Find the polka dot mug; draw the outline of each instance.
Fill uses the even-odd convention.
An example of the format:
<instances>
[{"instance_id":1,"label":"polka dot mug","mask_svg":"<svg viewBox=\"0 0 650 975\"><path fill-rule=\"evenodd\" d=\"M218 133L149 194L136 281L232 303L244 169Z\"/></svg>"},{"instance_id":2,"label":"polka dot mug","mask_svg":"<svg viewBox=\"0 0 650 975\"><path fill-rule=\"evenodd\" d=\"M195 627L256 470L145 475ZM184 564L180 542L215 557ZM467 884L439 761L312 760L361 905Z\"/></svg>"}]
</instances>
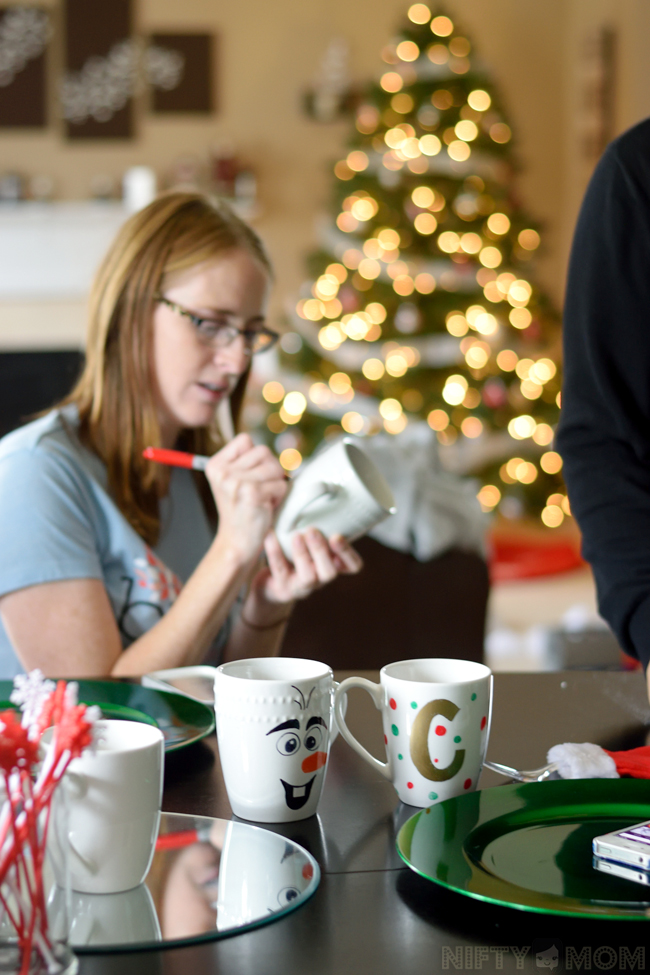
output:
<instances>
[{"instance_id":1,"label":"polka dot mug","mask_svg":"<svg viewBox=\"0 0 650 975\"><path fill-rule=\"evenodd\" d=\"M335 715L341 735L356 752L393 784L401 801L414 806L425 807L476 788L486 751L490 725L493 678L488 666L475 662L455 659L432 658L401 661L386 665L380 672L380 685L359 677L350 677L342 682L335 692ZM349 731L345 719L346 692L353 687L362 688L369 693L382 716L387 760L383 762L371 755Z\"/></svg>"}]
</instances>

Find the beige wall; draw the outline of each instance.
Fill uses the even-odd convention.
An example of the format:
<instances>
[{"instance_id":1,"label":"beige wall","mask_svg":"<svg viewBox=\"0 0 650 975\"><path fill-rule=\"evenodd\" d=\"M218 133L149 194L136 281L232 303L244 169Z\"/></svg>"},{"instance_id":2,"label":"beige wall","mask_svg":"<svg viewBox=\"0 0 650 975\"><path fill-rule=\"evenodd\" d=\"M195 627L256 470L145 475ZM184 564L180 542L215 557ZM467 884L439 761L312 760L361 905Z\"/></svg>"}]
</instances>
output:
<instances>
[{"instance_id":1,"label":"beige wall","mask_svg":"<svg viewBox=\"0 0 650 975\"><path fill-rule=\"evenodd\" d=\"M360 80L377 75L380 69L379 52L408 5L408 0L277 0L241 0L230 4L201 0L136 0L139 26L143 31L172 28L215 31L219 38L218 86L220 111L211 119L186 117L178 120L141 114L137 141L67 145L57 124L43 133L0 133L0 170L15 168L31 175L41 171L53 175L62 198L87 197L90 177L100 171L119 176L128 165L150 163L162 175L178 155L187 151L205 155L210 144L229 138L259 175L261 214L256 225L270 247L277 269L276 312L301 281L303 252L315 243L314 218L326 203L330 181L329 162L340 155L350 123L316 124L300 113L300 92L311 81L330 39L343 36L351 46L351 74ZM620 76L617 117L619 131L650 112L650 63L645 50L650 28L650 2L641 0L448 0L448 10L464 25L491 69L508 105L524 169L519 181L520 198L530 213L544 224L546 249L540 264L540 274L559 303L571 230L588 173L580 161L575 132L580 106L576 97L575 64L583 36L596 23L613 23L620 32Z\"/></svg>"}]
</instances>

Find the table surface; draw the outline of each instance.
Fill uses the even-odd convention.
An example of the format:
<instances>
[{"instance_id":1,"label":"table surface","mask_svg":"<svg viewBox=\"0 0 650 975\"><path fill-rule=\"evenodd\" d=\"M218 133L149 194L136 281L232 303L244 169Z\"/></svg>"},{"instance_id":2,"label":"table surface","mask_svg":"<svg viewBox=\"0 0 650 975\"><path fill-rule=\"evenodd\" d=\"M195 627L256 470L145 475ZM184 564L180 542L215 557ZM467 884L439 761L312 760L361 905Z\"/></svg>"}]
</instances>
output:
<instances>
[{"instance_id":1,"label":"table surface","mask_svg":"<svg viewBox=\"0 0 650 975\"><path fill-rule=\"evenodd\" d=\"M289 916L257 930L205 944L168 950L80 956L80 975L176 975L218 973L233 975L317 975L431 973L456 966L445 957L463 947L463 971L538 971L534 949L535 939L554 939L578 953L587 947L582 970L631 970L635 949L645 947L648 930L643 922L621 922L538 915L478 902L423 880L404 865L395 851L395 837L403 822L418 810L400 804L391 785L373 770L339 737L332 747L328 772L317 818L270 828L298 841L316 857L322 867L321 885L312 899ZM495 674L493 715L488 758L516 767L533 768L543 764L549 746L564 741L591 741L614 750L646 744L650 718L644 680L641 673L574 671L561 673ZM167 811L232 818L220 768L216 741L213 737L167 758L163 807ZM347 720L352 732L376 755L383 756L383 737L379 715L367 693L351 691ZM479 787L496 787L506 780L484 770ZM619 968L608 963L617 956Z\"/></svg>"}]
</instances>

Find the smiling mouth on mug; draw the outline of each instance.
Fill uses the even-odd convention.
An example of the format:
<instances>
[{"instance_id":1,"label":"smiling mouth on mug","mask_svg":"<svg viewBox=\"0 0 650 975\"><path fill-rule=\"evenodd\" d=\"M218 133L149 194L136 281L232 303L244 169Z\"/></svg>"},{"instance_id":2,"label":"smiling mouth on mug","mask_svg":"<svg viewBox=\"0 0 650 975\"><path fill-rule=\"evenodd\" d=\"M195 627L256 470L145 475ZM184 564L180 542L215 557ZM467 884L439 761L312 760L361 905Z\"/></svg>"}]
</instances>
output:
<instances>
[{"instance_id":1,"label":"smiling mouth on mug","mask_svg":"<svg viewBox=\"0 0 650 975\"><path fill-rule=\"evenodd\" d=\"M300 809L308 802L313 784L316 777L315 775L306 783L299 786L294 786L281 779L280 780L284 788L286 802L288 807L293 810Z\"/></svg>"}]
</instances>

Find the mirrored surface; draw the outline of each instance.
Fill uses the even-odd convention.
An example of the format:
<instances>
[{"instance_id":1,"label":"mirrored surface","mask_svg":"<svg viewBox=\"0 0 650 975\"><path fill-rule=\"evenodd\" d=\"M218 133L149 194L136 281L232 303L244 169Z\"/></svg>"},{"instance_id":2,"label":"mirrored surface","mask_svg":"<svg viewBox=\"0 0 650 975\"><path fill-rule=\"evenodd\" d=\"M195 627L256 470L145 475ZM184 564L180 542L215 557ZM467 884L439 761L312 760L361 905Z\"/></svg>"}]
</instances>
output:
<instances>
[{"instance_id":1,"label":"mirrored surface","mask_svg":"<svg viewBox=\"0 0 650 975\"><path fill-rule=\"evenodd\" d=\"M71 900L70 943L76 952L131 950L137 946L159 947L219 938L273 921L303 904L316 891L320 878L320 870L314 858L295 842L268 830L243 823L203 817L163 813L155 855L145 883L132 890L116 894L94 895L72 891ZM64 895L60 888L52 887L47 909L55 914Z\"/></svg>"}]
</instances>

